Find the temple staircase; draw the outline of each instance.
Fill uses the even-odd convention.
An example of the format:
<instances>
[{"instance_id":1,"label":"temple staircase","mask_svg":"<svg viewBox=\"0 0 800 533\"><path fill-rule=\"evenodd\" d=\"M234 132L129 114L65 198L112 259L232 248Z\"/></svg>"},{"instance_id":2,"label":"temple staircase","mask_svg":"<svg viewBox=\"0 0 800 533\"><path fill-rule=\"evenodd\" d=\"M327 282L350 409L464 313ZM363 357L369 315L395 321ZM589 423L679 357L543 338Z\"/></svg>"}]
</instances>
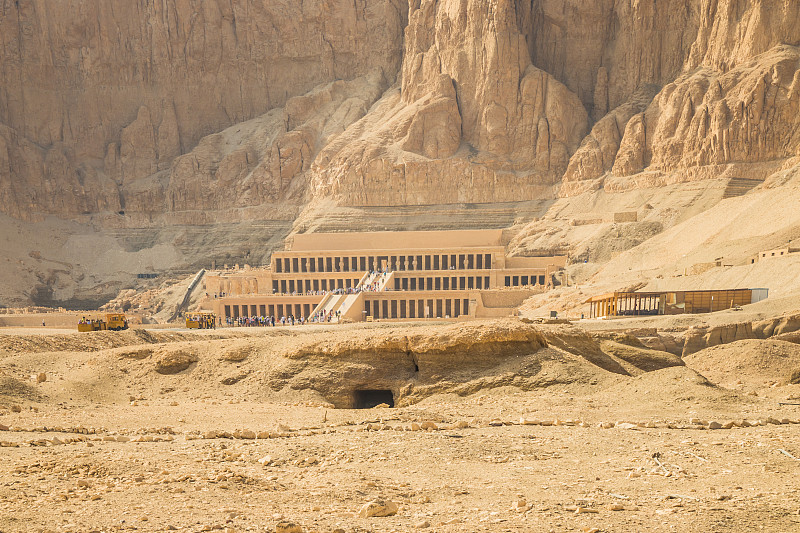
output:
<instances>
[{"instance_id":1,"label":"temple staircase","mask_svg":"<svg viewBox=\"0 0 800 533\"><path fill-rule=\"evenodd\" d=\"M340 319L335 316L338 311L340 317L346 317L357 302L363 301L362 296L365 288L377 283L374 290L382 292L393 278L393 272L388 273L374 272L367 272L361 279L359 283L356 287L360 291L350 294L342 294L328 293L314 309L312 312L312 317L322 312L325 316L332 315L331 322L338 322Z\"/></svg>"},{"instance_id":2,"label":"temple staircase","mask_svg":"<svg viewBox=\"0 0 800 533\"><path fill-rule=\"evenodd\" d=\"M743 178L731 178L723 194L723 199L739 197L744 195L757 186L763 183L763 180Z\"/></svg>"}]
</instances>

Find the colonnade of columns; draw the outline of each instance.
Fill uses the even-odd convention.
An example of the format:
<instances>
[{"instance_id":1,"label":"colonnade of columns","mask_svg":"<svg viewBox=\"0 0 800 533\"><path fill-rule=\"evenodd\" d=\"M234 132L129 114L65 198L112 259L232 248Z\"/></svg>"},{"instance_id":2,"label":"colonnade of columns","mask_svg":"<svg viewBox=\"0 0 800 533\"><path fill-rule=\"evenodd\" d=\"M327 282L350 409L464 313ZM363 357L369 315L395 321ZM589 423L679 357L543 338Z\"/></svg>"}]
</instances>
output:
<instances>
[{"instance_id":1,"label":"colonnade of columns","mask_svg":"<svg viewBox=\"0 0 800 533\"><path fill-rule=\"evenodd\" d=\"M469 300L461 298L426 298L422 299L366 299L364 305L365 315L378 319L435 318L456 318L460 316L469 314Z\"/></svg>"},{"instance_id":2,"label":"colonnade of columns","mask_svg":"<svg viewBox=\"0 0 800 533\"><path fill-rule=\"evenodd\" d=\"M298 273L368 271L449 270L492 269L492 254L484 253L449 253L451 254L375 255L341 256L292 257L273 256L272 263L273 271L279 273Z\"/></svg>"}]
</instances>

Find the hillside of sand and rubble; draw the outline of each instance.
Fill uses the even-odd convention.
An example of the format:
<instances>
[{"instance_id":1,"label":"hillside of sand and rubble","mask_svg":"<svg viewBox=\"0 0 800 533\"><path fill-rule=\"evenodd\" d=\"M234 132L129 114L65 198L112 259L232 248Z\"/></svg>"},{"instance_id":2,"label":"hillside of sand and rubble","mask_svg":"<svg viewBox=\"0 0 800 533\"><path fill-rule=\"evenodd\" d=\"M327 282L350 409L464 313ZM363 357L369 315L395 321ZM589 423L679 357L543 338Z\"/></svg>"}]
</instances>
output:
<instances>
[{"instance_id":1,"label":"hillside of sand and rubble","mask_svg":"<svg viewBox=\"0 0 800 533\"><path fill-rule=\"evenodd\" d=\"M451 324L431 322L236 328L198 332L140 329L86 333L4 329L0 340L0 531L265 531L278 533L428 531L459 532L491 531L616 532L796 531L800 524L800 493L796 484L800 445L800 350L794 319L752 322L743 327L769 339L745 339L707 347L709 339L727 335L713 329L689 338L680 357L673 342L649 332L579 327L560 320L541 324L512 319ZM391 402L355 410L377 390Z\"/></svg>"}]
</instances>

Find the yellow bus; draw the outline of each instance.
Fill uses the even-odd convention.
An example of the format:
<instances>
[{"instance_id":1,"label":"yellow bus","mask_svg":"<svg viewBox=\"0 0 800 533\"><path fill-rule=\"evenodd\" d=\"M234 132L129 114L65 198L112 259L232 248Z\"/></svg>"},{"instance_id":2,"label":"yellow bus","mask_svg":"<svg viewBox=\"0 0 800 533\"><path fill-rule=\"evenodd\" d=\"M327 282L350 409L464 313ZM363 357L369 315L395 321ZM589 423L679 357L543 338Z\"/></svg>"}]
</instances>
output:
<instances>
[{"instance_id":1,"label":"yellow bus","mask_svg":"<svg viewBox=\"0 0 800 533\"><path fill-rule=\"evenodd\" d=\"M205 312L186 313L186 327L190 329L214 329L216 317L214 313Z\"/></svg>"},{"instance_id":2,"label":"yellow bus","mask_svg":"<svg viewBox=\"0 0 800 533\"><path fill-rule=\"evenodd\" d=\"M82 332L112 330L116 331L128 329L128 322L125 314L119 313L109 313L105 315L105 319L95 318L90 318L82 317L78 324L78 331Z\"/></svg>"},{"instance_id":3,"label":"yellow bus","mask_svg":"<svg viewBox=\"0 0 800 533\"><path fill-rule=\"evenodd\" d=\"M119 313L111 313L106 315L106 329L116 331L128 329L128 322L125 314Z\"/></svg>"}]
</instances>

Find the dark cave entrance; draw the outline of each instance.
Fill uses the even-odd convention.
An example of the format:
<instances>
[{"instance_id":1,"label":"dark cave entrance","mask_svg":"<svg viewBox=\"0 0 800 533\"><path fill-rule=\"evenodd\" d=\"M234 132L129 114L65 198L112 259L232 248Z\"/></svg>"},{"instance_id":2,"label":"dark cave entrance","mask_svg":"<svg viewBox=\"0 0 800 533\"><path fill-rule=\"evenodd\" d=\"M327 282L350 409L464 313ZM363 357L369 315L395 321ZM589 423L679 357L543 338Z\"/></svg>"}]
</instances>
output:
<instances>
[{"instance_id":1,"label":"dark cave entrance","mask_svg":"<svg viewBox=\"0 0 800 533\"><path fill-rule=\"evenodd\" d=\"M386 404L390 407L394 407L394 398L391 390L376 390L358 390L354 391L354 400L353 405L355 409L369 409L381 404Z\"/></svg>"}]
</instances>

